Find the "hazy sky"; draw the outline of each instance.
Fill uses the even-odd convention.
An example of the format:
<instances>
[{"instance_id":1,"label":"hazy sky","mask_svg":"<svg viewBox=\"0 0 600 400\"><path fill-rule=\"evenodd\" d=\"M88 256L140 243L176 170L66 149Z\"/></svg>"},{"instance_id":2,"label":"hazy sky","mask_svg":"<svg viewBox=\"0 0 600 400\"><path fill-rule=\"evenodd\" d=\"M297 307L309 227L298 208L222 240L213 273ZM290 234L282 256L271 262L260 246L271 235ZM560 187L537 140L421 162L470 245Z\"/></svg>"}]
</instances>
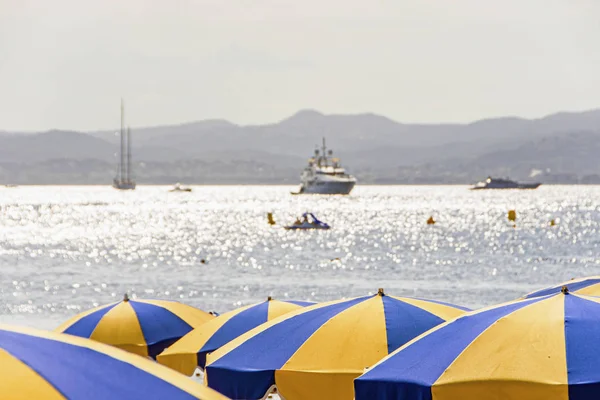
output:
<instances>
[{"instance_id":1,"label":"hazy sky","mask_svg":"<svg viewBox=\"0 0 600 400\"><path fill-rule=\"evenodd\" d=\"M0 0L0 130L35 130L53 128L86 129L112 128L119 124L119 96L126 98L129 124L136 126L185 122L208 118L224 118L241 124L278 121L305 107L329 113L375 112L403 122L468 121L488 116L513 115L536 117L559 110L578 110L600 107L600 0L218 0Z\"/></svg>"}]
</instances>

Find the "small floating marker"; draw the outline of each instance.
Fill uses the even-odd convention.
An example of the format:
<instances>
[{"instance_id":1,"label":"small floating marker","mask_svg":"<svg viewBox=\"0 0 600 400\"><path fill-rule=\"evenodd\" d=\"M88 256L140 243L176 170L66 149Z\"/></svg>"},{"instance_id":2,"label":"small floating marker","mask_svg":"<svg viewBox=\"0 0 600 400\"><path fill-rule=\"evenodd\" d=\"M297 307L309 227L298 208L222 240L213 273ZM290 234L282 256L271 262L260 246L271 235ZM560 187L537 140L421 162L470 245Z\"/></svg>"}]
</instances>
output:
<instances>
[{"instance_id":1,"label":"small floating marker","mask_svg":"<svg viewBox=\"0 0 600 400\"><path fill-rule=\"evenodd\" d=\"M384 290L383 288L379 288L378 291L377 295L378 294L380 296L385 296Z\"/></svg>"},{"instance_id":2,"label":"small floating marker","mask_svg":"<svg viewBox=\"0 0 600 400\"><path fill-rule=\"evenodd\" d=\"M276 223L273 217L273 213L268 213L267 216L269 225L275 225Z\"/></svg>"},{"instance_id":3,"label":"small floating marker","mask_svg":"<svg viewBox=\"0 0 600 400\"><path fill-rule=\"evenodd\" d=\"M200 262L202 264L206 264L207 263L205 259L201 259Z\"/></svg>"},{"instance_id":4,"label":"small floating marker","mask_svg":"<svg viewBox=\"0 0 600 400\"><path fill-rule=\"evenodd\" d=\"M516 211L514 210L509 210L508 213L508 220L514 222L515 222L517 217L516 215Z\"/></svg>"},{"instance_id":5,"label":"small floating marker","mask_svg":"<svg viewBox=\"0 0 600 400\"><path fill-rule=\"evenodd\" d=\"M436 222L433 217L434 216L430 216L428 220L427 219L427 224L430 225L434 225Z\"/></svg>"},{"instance_id":6,"label":"small floating marker","mask_svg":"<svg viewBox=\"0 0 600 400\"><path fill-rule=\"evenodd\" d=\"M552 219L550 222L550 226L555 226L556 225L555 220L556 219Z\"/></svg>"},{"instance_id":7,"label":"small floating marker","mask_svg":"<svg viewBox=\"0 0 600 400\"><path fill-rule=\"evenodd\" d=\"M123 299L124 302L128 302L130 300L128 295L129 294L125 293Z\"/></svg>"},{"instance_id":8,"label":"small floating marker","mask_svg":"<svg viewBox=\"0 0 600 400\"><path fill-rule=\"evenodd\" d=\"M569 290L567 286L565 285L561 287L561 293L566 294L570 293L569 292Z\"/></svg>"}]
</instances>

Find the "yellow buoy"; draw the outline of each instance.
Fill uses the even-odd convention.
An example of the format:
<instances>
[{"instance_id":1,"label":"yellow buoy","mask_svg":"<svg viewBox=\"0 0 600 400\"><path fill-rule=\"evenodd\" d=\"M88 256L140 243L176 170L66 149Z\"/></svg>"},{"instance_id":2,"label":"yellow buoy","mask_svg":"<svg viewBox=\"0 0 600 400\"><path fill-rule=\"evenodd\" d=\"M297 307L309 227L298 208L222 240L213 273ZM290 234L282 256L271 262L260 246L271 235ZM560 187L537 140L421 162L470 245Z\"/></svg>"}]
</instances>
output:
<instances>
[{"instance_id":1,"label":"yellow buoy","mask_svg":"<svg viewBox=\"0 0 600 400\"><path fill-rule=\"evenodd\" d=\"M516 216L516 211L514 210L509 210L508 215L508 220L514 222L515 222L517 217Z\"/></svg>"},{"instance_id":2,"label":"yellow buoy","mask_svg":"<svg viewBox=\"0 0 600 400\"><path fill-rule=\"evenodd\" d=\"M430 225L432 225L436 223L436 222L432 216L431 215L427 221L427 224Z\"/></svg>"},{"instance_id":3,"label":"yellow buoy","mask_svg":"<svg viewBox=\"0 0 600 400\"><path fill-rule=\"evenodd\" d=\"M269 225L275 225L276 223L273 217L273 213L269 213L267 214L268 220Z\"/></svg>"}]
</instances>

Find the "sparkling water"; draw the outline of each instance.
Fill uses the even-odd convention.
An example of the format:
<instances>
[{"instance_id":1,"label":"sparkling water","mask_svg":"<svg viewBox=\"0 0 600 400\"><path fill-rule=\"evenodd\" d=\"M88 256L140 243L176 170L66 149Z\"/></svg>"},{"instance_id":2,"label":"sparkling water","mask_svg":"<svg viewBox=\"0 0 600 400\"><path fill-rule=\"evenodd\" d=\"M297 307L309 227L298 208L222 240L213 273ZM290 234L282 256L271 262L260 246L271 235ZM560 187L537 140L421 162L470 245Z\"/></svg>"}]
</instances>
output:
<instances>
[{"instance_id":1,"label":"sparkling water","mask_svg":"<svg viewBox=\"0 0 600 400\"><path fill-rule=\"evenodd\" d=\"M193 186L192 193L169 193L166 186L140 186L134 191L118 191L108 186L23 186L15 188L0 188L0 321L51 329L70 316L94 306L117 301L127 292L131 297L178 300L203 309L222 312L268 298L321 301L376 293L380 286L390 295L430 298L475 308L513 299L532 290L575 277L600 274L600 186L543 186L536 190L470 191L464 186L357 186L350 196L290 196L297 187L275 186ZM328 231L287 231L283 227L308 210L333 227ZM516 224L507 219L508 210L516 210ZM268 213L272 212L277 225L267 224ZM437 223L426 224L431 215Z\"/></svg>"}]
</instances>

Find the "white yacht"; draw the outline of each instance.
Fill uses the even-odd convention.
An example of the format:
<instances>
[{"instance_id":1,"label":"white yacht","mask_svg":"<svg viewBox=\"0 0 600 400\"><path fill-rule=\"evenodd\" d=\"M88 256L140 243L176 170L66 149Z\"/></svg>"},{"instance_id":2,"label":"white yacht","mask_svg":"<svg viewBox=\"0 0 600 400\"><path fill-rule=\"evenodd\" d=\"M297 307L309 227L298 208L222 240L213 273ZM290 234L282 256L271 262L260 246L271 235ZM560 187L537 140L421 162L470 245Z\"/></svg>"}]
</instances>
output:
<instances>
[{"instance_id":1,"label":"white yacht","mask_svg":"<svg viewBox=\"0 0 600 400\"><path fill-rule=\"evenodd\" d=\"M308 165L303 171L301 175L301 184L300 191L292 194L329 194L346 195L350 193L356 183L355 177L346 173L345 169L342 167L338 158L334 158L332 150L327 150L325 140L323 137L322 150L316 149L314 157L309 160Z\"/></svg>"},{"instance_id":2,"label":"white yacht","mask_svg":"<svg viewBox=\"0 0 600 400\"><path fill-rule=\"evenodd\" d=\"M136 184L131 177L131 133L129 127L125 131L124 122L124 107L123 100L121 100L121 117L120 140L120 159L116 176L113 181L113 187L120 190L133 190L136 188Z\"/></svg>"}]
</instances>

